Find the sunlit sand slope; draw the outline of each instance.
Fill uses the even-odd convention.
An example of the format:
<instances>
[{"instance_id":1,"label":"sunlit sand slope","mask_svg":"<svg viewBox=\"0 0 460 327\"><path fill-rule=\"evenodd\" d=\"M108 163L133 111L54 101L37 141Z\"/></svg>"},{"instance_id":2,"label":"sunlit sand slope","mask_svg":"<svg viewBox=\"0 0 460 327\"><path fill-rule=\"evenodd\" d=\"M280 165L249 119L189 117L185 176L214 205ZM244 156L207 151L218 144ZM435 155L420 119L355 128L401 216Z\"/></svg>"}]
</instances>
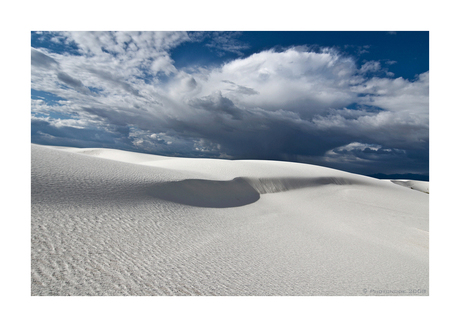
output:
<instances>
[{"instance_id":1,"label":"sunlit sand slope","mask_svg":"<svg viewBox=\"0 0 460 327\"><path fill-rule=\"evenodd\" d=\"M270 161L173 158L106 149L81 149L32 145L32 206L31 295L428 295L428 194L376 179L312 165Z\"/></svg>"}]
</instances>

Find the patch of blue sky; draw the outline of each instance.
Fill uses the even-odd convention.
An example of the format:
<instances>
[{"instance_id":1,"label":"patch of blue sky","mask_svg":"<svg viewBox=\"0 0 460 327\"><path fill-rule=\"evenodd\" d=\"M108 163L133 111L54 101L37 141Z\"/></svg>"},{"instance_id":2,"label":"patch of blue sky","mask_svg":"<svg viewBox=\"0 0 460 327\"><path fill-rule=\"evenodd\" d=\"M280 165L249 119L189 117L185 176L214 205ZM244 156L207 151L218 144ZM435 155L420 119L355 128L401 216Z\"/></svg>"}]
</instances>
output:
<instances>
[{"instance_id":1,"label":"patch of blue sky","mask_svg":"<svg viewBox=\"0 0 460 327\"><path fill-rule=\"evenodd\" d=\"M32 111L32 115L36 117L49 117L53 119L79 119L78 115L74 113L66 113L58 109L63 105L58 101L65 101L65 99L57 96L53 93L31 89L31 98L37 100L43 100L47 105L52 107L56 107L56 110L49 109L46 113Z\"/></svg>"},{"instance_id":2,"label":"patch of blue sky","mask_svg":"<svg viewBox=\"0 0 460 327\"><path fill-rule=\"evenodd\" d=\"M46 104L51 105L59 105L59 101L66 100L66 99L59 97L52 93L44 91L34 90L36 89L31 89L31 98L34 99L38 100L39 99L43 100Z\"/></svg>"},{"instance_id":3,"label":"patch of blue sky","mask_svg":"<svg viewBox=\"0 0 460 327\"><path fill-rule=\"evenodd\" d=\"M200 67L207 68L211 68L219 66L223 63L239 57L237 54L229 52L224 54L220 56L216 55L216 51L209 47L203 46L203 43L188 42L180 45L175 48L171 50L171 57L174 61L174 66L178 69L183 69L187 72L187 68Z\"/></svg>"},{"instance_id":4,"label":"patch of blue sky","mask_svg":"<svg viewBox=\"0 0 460 327\"><path fill-rule=\"evenodd\" d=\"M45 48L50 51L56 53L61 54L68 53L72 55L81 55L78 47L75 42L64 42L64 38L57 32L43 32L39 33L32 31L31 34L31 46L34 48Z\"/></svg>"},{"instance_id":5,"label":"patch of blue sky","mask_svg":"<svg viewBox=\"0 0 460 327\"><path fill-rule=\"evenodd\" d=\"M45 113L32 111L31 114L32 117L41 118L49 117L49 113Z\"/></svg>"},{"instance_id":6,"label":"patch of blue sky","mask_svg":"<svg viewBox=\"0 0 460 327\"><path fill-rule=\"evenodd\" d=\"M355 110L363 110L367 112L377 112L384 111L386 110L382 108L377 106L373 106L360 104L356 102L346 106L346 109Z\"/></svg>"},{"instance_id":7,"label":"patch of blue sky","mask_svg":"<svg viewBox=\"0 0 460 327\"><path fill-rule=\"evenodd\" d=\"M95 87L92 87L88 86L88 88L92 93L99 94L103 91L104 91L104 89Z\"/></svg>"}]
</instances>

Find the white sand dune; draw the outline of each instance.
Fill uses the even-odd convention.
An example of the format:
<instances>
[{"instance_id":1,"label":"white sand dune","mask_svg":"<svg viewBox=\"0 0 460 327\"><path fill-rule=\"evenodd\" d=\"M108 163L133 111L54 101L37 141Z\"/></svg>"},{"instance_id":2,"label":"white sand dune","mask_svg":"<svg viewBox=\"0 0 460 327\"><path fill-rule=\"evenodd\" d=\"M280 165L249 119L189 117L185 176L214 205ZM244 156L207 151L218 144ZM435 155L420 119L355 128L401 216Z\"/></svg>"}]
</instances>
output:
<instances>
[{"instance_id":1,"label":"white sand dune","mask_svg":"<svg viewBox=\"0 0 460 327\"><path fill-rule=\"evenodd\" d=\"M32 280L31 295L428 295L428 194L377 179L312 165L271 161L174 158L107 149L83 149L32 145Z\"/></svg>"},{"instance_id":2,"label":"white sand dune","mask_svg":"<svg viewBox=\"0 0 460 327\"><path fill-rule=\"evenodd\" d=\"M391 180L392 183L406 187L407 187L411 189L427 193L429 193L429 182L422 181L404 180Z\"/></svg>"}]
</instances>

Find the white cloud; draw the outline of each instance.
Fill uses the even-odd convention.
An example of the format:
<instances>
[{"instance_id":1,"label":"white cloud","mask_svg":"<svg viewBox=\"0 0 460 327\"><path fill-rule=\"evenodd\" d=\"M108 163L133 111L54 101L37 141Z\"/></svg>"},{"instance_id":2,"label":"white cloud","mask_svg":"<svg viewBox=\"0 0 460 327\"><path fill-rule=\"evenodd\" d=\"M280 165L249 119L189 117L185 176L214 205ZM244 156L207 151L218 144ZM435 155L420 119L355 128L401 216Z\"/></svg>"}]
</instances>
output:
<instances>
[{"instance_id":1,"label":"white cloud","mask_svg":"<svg viewBox=\"0 0 460 327\"><path fill-rule=\"evenodd\" d=\"M354 91L367 95L368 96L362 98L361 103L364 104L378 106L384 109L395 112L405 112L422 115L428 120L429 72L421 74L414 82L400 78L395 79L385 78L373 78L365 83L353 88Z\"/></svg>"},{"instance_id":2,"label":"white cloud","mask_svg":"<svg viewBox=\"0 0 460 327\"><path fill-rule=\"evenodd\" d=\"M362 73L372 72L376 72L380 70L381 68L380 62L376 61L369 61L367 62L361 66L360 71Z\"/></svg>"},{"instance_id":3,"label":"white cloud","mask_svg":"<svg viewBox=\"0 0 460 327\"><path fill-rule=\"evenodd\" d=\"M346 105L354 100L356 96L350 89L350 79L357 73L355 64L352 59L341 57L331 50L320 53L310 52L305 49L289 49L283 52L267 51L254 54L248 58L235 60L204 74L193 76L201 86L201 95L208 95L217 90L237 104L246 107L260 107L266 110L276 110L280 109L301 112L307 116L327 108ZM240 86L235 88L229 87L229 83ZM245 91L252 90L250 97Z\"/></svg>"},{"instance_id":4,"label":"white cloud","mask_svg":"<svg viewBox=\"0 0 460 327\"><path fill-rule=\"evenodd\" d=\"M155 75L159 72L163 72L167 75L178 72L177 71L173 64L175 62L168 56L162 56L157 58L153 61L151 68L151 70Z\"/></svg>"}]
</instances>

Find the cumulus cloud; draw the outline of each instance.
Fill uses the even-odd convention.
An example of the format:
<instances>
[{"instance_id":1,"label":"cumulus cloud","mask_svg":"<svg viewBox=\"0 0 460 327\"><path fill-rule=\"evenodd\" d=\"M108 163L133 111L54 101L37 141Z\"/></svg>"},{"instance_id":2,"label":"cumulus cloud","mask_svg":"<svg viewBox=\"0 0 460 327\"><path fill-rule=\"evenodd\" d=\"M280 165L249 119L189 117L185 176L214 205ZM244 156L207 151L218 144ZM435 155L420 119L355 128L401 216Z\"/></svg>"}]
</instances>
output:
<instances>
[{"instance_id":1,"label":"cumulus cloud","mask_svg":"<svg viewBox=\"0 0 460 327\"><path fill-rule=\"evenodd\" d=\"M353 81L353 77L357 72L355 63L349 58L342 58L332 50L319 53L309 51L304 48L293 48L282 52L266 51L254 54L248 58L235 60L196 78L203 85L202 91L209 94L217 90L222 90L222 93L236 103L240 103L252 107L260 107L270 111L282 109L301 113L304 118L322 111L326 108L343 106L356 100L356 94L348 90ZM241 97L242 88L228 89L229 82L238 85L244 86L243 90L251 91L252 97Z\"/></svg>"},{"instance_id":2,"label":"cumulus cloud","mask_svg":"<svg viewBox=\"0 0 460 327\"><path fill-rule=\"evenodd\" d=\"M209 35L166 32L67 32L59 34L58 43L76 45L78 54L50 52L46 49L32 48L32 89L54 95L62 100L51 105L41 98L33 101L32 140L37 143L79 146L107 146L170 155L291 160L321 164L351 171L373 173L428 172L427 160L418 160L427 156L428 142L428 71L412 81L386 75L379 61L370 61L359 67L354 59L329 48L316 50L306 47L293 47L281 51L267 50L224 63L219 67L182 70L176 68L170 52L181 43L209 40ZM215 34L209 46L236 53L246 46L230 41L234 35ZM67 115L67 119L57 118L56 114Z\"/></svg>"}]
</instances>

